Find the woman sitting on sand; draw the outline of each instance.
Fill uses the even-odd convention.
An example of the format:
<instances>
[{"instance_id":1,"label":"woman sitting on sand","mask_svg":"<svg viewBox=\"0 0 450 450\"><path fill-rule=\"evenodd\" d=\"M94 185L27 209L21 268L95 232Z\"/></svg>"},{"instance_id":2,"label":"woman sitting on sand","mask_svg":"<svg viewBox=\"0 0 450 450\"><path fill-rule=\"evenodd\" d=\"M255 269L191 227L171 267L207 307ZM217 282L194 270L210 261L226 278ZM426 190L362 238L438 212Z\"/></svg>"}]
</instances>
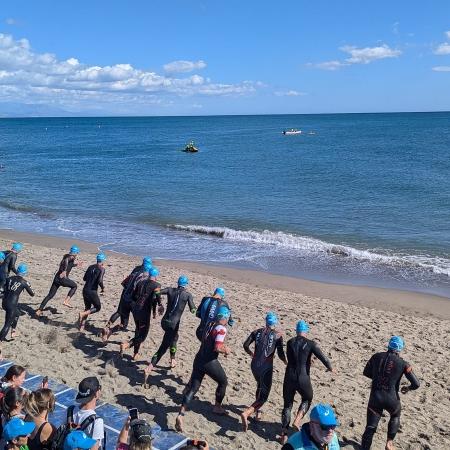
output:
<instances>
[{"instance_id":1,"label":"woman sitting on sand","mask_svg":"<svg viewBox=\"0 0 450 450\"><path fill-rule=\"evenodd\" d=\"M40 389L33 392L26 398L24 409L27 414L25 421L32 422L37 426L35 428L29 437L28 444L29 450L40 450L48 447L47 443L51 441L56 429L48 420L48 414L54 410L55 404L55 397L53 393L50 389Z\"/></svg>"}]
</instances>

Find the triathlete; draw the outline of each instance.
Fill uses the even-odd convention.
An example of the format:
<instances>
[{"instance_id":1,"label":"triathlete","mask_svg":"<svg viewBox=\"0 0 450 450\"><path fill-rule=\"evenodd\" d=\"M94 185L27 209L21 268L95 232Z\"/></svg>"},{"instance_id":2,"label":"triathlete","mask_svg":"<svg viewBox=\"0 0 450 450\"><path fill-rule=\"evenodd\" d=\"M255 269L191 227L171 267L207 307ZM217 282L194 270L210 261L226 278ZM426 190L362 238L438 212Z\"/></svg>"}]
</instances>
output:
<instances>
[{"instance_id":1,"label":"triathlete","mask_svg":"<svg viewBox=\"0 0 450 450\"><path fill-rule=\"evenodd\" d=\"M103 280L105 272L105 269L103 264L106 259L106 255L103 253L99 253L96 257L97 263L88 267L84 275L83 279L85 282L82 293L85 307L84 311L79 313L78 326L80 330L84 329L86 320L91 314L99 312L101 309L101 302L98 293L98 287L102 288L101 289L102 296L104 292L104 287Z\"/></svg>"},{"instance_id":2,"label":"triathlete","mask_svg":"<svg viewBox=\"0 0 450 450\"><path fill-rule=\"evenodd\" d=\"M177 349L178 335L182 315L187 303L191 313L195 314L196 310L192 295L186 288L190 282L186 276L181 275L178 279L178 285L175 289L170 287L161 290L161 295L168 295L167 306L163 317L161 321L161 326L165 333L161 344L159 348L152 358L150 363L144 371L145 377L147 377L170 347L171 368L175 368L175 357Z\"/></svg>"},{"instance_id":3,"label":"triathlete","mask_svg":"<svg viewBox=\"0 0 450 450\"><path fill-rule=\"evenodd\" d=\"M77 266L75 262L80 250L78 246L74 245L70 249L69 253L65 254L54 277L52 284L48 293L35 313L38 317L42 315L43 311L50 300L53 298L60 287L69 287L70 289L65 300L62 304L71 308L70 301L77 289L77 283L73 280L69 278L70 273L73 268Z\"/></svg>"},{"instance_id":4,"label":"triathlete","mask_svg":"<svg viewBox=\"0 0 450 450\"><path fill-rule=\"evenodd\" d=\"M219 354L229 355L232 351L224 343L227 332L226 326L230 316L230 309L223 305L218 308L215 321L209 323L203 334L200 348L194 359L192 375L186 391L183 396L182 405L176 420L175 427L177 431L183 432L183 418L188 407L194 396L199 389L206 374L218 384L215 395L215 405L213 409L214 413L222 415L227 414L226 410L222 406L222 402L224 398L228 381L225 372L218 359Z\"/></svg>"},{"instance_id":5,"label":"triathlete","mask_svg":"<svg viewBox=\"0 0 450 450\"><path fill-rule=\"evenodd\" d=\"M404 374L410 383L410 385L401 387L401 392L405 394L410 391L418 389L420 384L409 363L403 360L399 354L405 346L402 338L398 336L393 336L389 341L387 351L374 354L367 363L363 372L364 375L372 380L372 384L371 389L367 412L367 424L362 439L361 450L369 450L380 419L385 409L390 413L390 419L388 425L387 440L385 448L387 450L393 449L393 441L399 429L400 424L401 404L399 392L400 381Z\"/></svg>"},{"instance_id":6,"label":"triathlete","mask_svg":"<svg viewBox=\"0 0 450 450\"><path fill-rule=\"evenodd\" d=\"M133 338L127 342L123 342L120 346L120 354L123 355L124 351L133 345L134 351L133 360L137 360L140 356L139 351L142 344L147 337L150 329L151 313L153 304L157 303L162 314L162 307L160 294L161 286L157 281L159 273L158 268L152 267L149 272L149 278L143 279L138 283L133 293L133 302L132 311L135 324L135 334Z\"/></svg>"},{"instance_id":7,"label":"triathlete","mask_svg":"<svg viewBox=\"0 0 450 450\"><path fill-rule=\"evenodd\" d=\"M0 252L0 298L3 298L4 288L6 282L6 278L4 275L2 268L2 266L6 257L5 253L4 252Z\"/></svg>"},{"instance_id":8,"label":"triathlete","mask_svg":"<svg viewBox=\"0 0 450 450\"><path fill-rule=\"evenodd\" d=\"M203 332L207 325L215 320L216 316L216 312L219 307L223 305L230 309L229 305L224 299L225 295L225 291L222 287L217 287L214 292L212 296L207 296L202 298L199 308L197 309L196 316L201 320L196 332L197 337L201 342L202 338ZM229 326L233 326L234 322L230 317L228 324Z\"/></svg>"},{"instance_id":9,"label":"triathlete","mask_svg":"<svg viewBox=\"0 0 450 450\"><path fill-rule=\"evenodd\" d=\"M251 368L254 377L257 382L256 401L241 414L241 418L244 431L248 430L248 420L249 416L256 412L257 421L261 419L261 407L267 400L271 390L273 373L273 360L276 351L279 358L287 365L287 360L284 351L282 334L275 329L278 319L275 313L269 312L266 316L266 326L253 331L248 337L243 345L246 352L252 357ZM249 348L254 341L254 352Z\"/></svg>"},{"instance_id":10,"label":"triathlete","mask_svg":"<svg viewBox=\"0 0 450 450\"><path fill-rule=\"evenodd\" d=\"M3 291L6 281L10 274L12 272L17 275L17 271L15 266L17 258L18 253L23 249L23 244L19 242L16 242L12 244L11 250L2 252L4 255L3 261L0 265L0 291Z\"/></svg>"},{"instance_id":11,"label":"triathlete","mask_svg":"<svg viewBox=\"0 0 450 450\"><path fill-rule=\"evenodd\" d=\"M284 407L282 413L282 428L280 440L283 445L287 439L287 432L289 427L291 416L291 411L293 404L295 395L298 391L301 397L301 403L298 409L293 425L299 430L301 420L309 409L313 398L313 390L310 378L311 357L314 355L324 364L328 371L335 373L328 358L324 355L317 344L313 341L306 338L306 336L309 331L309 326L303 319L297 323L296 328L297 336L290 339L287 343L287 356L288 362L284 378L283 391Z\"/></svg>"},{"instance_id":12,"label":"triathlete","mask_svg":"<svg viewBox=\"0 0 450 450\"><path fill-rule=\"evenodd\" d=\"M142 265L136 266L132 271L122 282L123 289L117 309L110 318L102 331L102 339L105 343L113 332L120 330L126 330L128 326L129 318L131 312L132 294L136 285L142 278L144 272L148 273L152 266L152 261L150 257L144 257ZM120 318L120 325L113 328L114 323Z\"/></svg>"},{"instance_id":13,"label":"triathlete","mask_svg":"<svg viewBox=\"0 0 450 450\"><path fill-rule=\"evenodd\" d=\"M5 311L5 322L0 334L0 360L1 358L1 344L5 339L10 328L12 328L11 334L11 338L16 337L16 329L18 321L20 315L18 305L20 295L24 289L27 291L30 296L34 296L34 292L31 287L28 281L26 281L23 277L28 273L27 264L20 264L17 268L17 274L7 279L4 298L2 302L2 307Z\"/></svg>"}]
</instances>

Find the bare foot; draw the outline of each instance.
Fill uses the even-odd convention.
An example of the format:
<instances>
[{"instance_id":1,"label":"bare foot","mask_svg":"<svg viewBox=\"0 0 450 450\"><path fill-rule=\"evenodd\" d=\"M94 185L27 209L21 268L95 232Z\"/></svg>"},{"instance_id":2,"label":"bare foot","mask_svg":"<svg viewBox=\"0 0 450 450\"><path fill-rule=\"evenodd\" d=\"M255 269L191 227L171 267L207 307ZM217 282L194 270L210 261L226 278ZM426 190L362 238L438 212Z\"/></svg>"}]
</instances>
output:
<instances>
[{"instance_id":1,"label":"bare foot","mask_svg":"<svg viewBox=\"0 0 450 450\"><path fill-rule=\"evenodd\" d=\"M175 358L171 358L170 365L170 366L172 369L176 367L176 362Z\"/></svg>"},{"instance_id":2,"label":"bare foot","mask_svg":"<svg viewBox=\"0 0 450 450\"><path fill-rule=\"evenodd\" d=\"M280 435L278 440L281 445L283 445L287 442L288 438L286 434L285 433L281 433L281 435Z\"/></svg>"},{"instance_id":3,"label":"bare foot","mask_svg":"<svg viewBox=\"0 0 450 450\"><path fill-rule=\"evenodd\" d=\"M73 308L74 307L70 304L70 300L65 300L63 303L63 305L69 308Z\"/></svg>"},{"instance_id":4,"label":"bare foot","mask_svg":"<svg viewBox=\"0 0 450 450\"><path fill-rule=\"evenodd\" d=\"M123 357L125 351L128 347L127 343L121 343L120 346L120 356Z\"/></svg>"},{"instance_id":5,"label":"bare foot","mask_svg":"<svg viewBox=\"0 0 450 450\"><path fill-rule=\"evenodd\" d=\"M138 361L140 358L141 357L140 353L137 353L133 355L132 360L134 361Z\"/></svg>"},{"instance_id":6,"label":"bare foot","mask_svg":"<svg viewBox=\"0 0 450 450\"><path fill-rule=\"evenodd\" d=\"M294 427L298 430L300 430L301 426L301 421L304 415L300 414L296 416L293 422L293 427Z\"/></svg>"},{"instance_id":7,"label":"bare foot","mask_svg":"<svg viewBox=\"0 0 450 450\"><path fill-rule=\"evenodd\" d=\"M11 339L13 339L18 336L19 336L20 332L19 334L16 330L12 329L11 332Z\"/></svg>"},{"instance_id":8,"label":"bare foot","mask_svg":"<svg viewBox=\"0 0 450 450\"><path fill-rule=\"evenodd\" d=\"M83 313L80 312L79 314L77 323L78 327L79 330L82 331L84 330L84 322Z\"/></svg>"},{"instance_id":9,"label":"bare foot","mask_svg":"<svg viewBox=\"0 0 450 450\"><path fill-rule=\"evenodd\" d=\"M42 310L38 309L35 311L35 316L38 317L38 318L42 316L43 312Z\"/></svg>"},{"instance_id":10,"label":"bare foot","mask_svg":"<svg viewBox=\"0 0 450 450\"><path fill-rule=\"evenodd\" d=\"M213 413L217 414L218 415L228 415L228 412L220 405L215 405L213 409Z\"/></svg>"},{"instance_id":11,"label":"bare foot","mask_svg":"<svg viewBox=\"0 0 450 450\"><path fill-rule=\"evenodd\" d=\"M178 415L176 419L175 426L176 431L181 432L183 432L183 416L179 415Z\"/></svg>"},{"instance_id":12,"label":"bare foot","mask_svg":"<svg viewBox=\"0 0 450 450\"><path fill-rule=\"evenodd\" d=\"M245 413L241 413L241 420L244 433L245 432L247 432L248 428L248 418L246 414Z\"/></svg>"},{"instance_id":13,"label":"bare foot","mask_svg":"<svg viewBox=\"0 0 450 450\"><path fill-rule=\"evenodd\" d=\"M110 327L105 327L102 332L102 340L103 342L107 342L110 337L112 333L112 331Z\"/></svg>"},{"instance_id":14,"label":"bare foot","mask_svg":"<svg viewBox=\"0 0 450 450\"><path fill-rule=\"evenodd\" d=\"M393 441L391 440L390 440L386 442L385 450L395 450L395 449L393 445Z\"/></svg>"}]
</instances>

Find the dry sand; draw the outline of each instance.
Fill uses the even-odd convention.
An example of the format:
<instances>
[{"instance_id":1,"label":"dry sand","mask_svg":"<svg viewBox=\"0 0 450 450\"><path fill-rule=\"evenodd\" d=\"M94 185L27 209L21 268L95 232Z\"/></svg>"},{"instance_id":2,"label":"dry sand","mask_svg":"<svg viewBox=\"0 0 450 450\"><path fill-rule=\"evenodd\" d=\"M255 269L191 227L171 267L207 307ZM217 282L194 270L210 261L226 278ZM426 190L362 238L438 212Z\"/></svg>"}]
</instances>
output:
<instances>
[{"instance_id":1,"label":"dry sand","mask_svg":"<svg viewBox=\"0 0 450 450\"><path fill-rule=\"evenodd\" d=\"M374 352L384 350L387 339L394 334L402 334L407 344L402 356L411 363L422 384L421 388L402 397L402 426L396 440L397 449L446 449L450 440L449 360L450 352L450 300L438 297L390 290L325 284L269 275L256 272L158 260L161 272L160 281L163 286L174 285L181 271L189 276L196 304L218 285L224 286L237 323L230 331L227 341L234 351L230 357L220 359L230 380L224 404L230 413L229 417L216 417L210 411L216 384L206 378L185 419L185 434L205 438L217 449L280 449L274 438L279 431L282 398L283 363L276 359L273 388L269 400L264 407L264 420L260 423L251 423L248 433L241 432L239 413L254 400L255 384L250 369L250 358L243 352L242 343L252 330L263 325L265 313L271 309L278 313L286 337L290 336L295 323L300 317L311 323L310 337L317 340L338 371L335 376L327 372L317 360L311 370L315 393L314 402L329 402L335 407L341 423L337 433L346 448L353 448L351 441L359 442L364 427L370 381L361 376L364 364ZM194 356L199 346L194 333L198 321L187 310L183 316L179 342L178 365L173 371L168 371L169 357L165 356L153 376L150 389L144 390L141 384L144 361L132 362L130 353L121 359L118 353L118 344L133 333L115 334L107 345L103 345L97 334L116 307L120 294L120 282L141 259L110 253L107 261L105 281L106 293L102 299L103 307L100 313L91 316L85 333L79 333L75 325L78 310L82 308L81 285L83 270L75 267L71 277L81 284L73 300L75 310L61 306L66 290L61 289L48 306L58 309L40 321L25 315L20 318L18 329L21 335L13 341L4 343L4 357L26 366L33 372L44 374L75 387L84 376L93 375L101 377L103 399L125 407L133 405L164 428L172 428L179 406L184 383L188 381ZM62 255L74 241L2 230L0 234L0 248L7 248L14 239L27 244L18 259L30 265L28 278L36 293L35 299L22 294L21 303L25 310L35 309L49 289L53 275ZM163 334L158 321L153 323L150 335L143 347L143 354L147 358L157 349ZM79 259L87 266L95 261L96 245L80 243L82 251ZM374 441L373 449L383 449L387 422L384 417Z\"/></svg>"}]
</instances>

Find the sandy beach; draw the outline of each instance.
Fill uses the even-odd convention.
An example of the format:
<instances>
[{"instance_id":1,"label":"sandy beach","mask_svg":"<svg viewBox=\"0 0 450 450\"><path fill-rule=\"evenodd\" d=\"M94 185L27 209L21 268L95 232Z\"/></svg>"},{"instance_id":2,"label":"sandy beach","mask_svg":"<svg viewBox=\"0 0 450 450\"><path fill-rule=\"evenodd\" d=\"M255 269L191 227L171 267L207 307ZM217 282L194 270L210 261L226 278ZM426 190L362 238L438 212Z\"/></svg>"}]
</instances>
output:
<instances>
[{"instance_id":1,"label":"sandy beach","mask_svg":"<svg viewBox=\"0 0 450 450\"><path fill-rule=\"evenodd\" d=\"M448 445L450 434L448 423L450 412L448 364L450 353L450 299L417 293L365 287L327 284L257 272L183 262L154 261L161 273L159 280L164 287L174 285L181 272L188 276L195 303L219 285L224 287L237 324L229 331L228 342L234 353L221 361L228 375L229 383L224 405L230 413L228 417L215 417L210 410L216 384L206 379L185 418L185 435L207 439L215 449L280 449L275 439L280 430L284 365L276 359L273 387L269 400L264 407L263 422L251 423L248 433L241 432L239 413L253 401L256 384L250 372L250 359L243 350L242 343L251 331L264 325L264 314L271 309L279 315L281 328L287 340L292 335L296 320L304 319L311 324L310 338L315 339L336 368L337 374L331 376L317 360L311 369L315 402L328 402L335 408L341 424L337 432L346 448L353 448L352 442L359 442L364 428L370 381L362 376L363 366L373 353L384 350L390 336L397 333L405 338L406 346L402 356L411 364L422 383L420 390L402 396L402 427L395 441L398 449L441 449ZM117 306L121 290L120 282L141 259L108 252L102 310L90 318L85 332L80 334L75 325L77 315L83 304L81 295L83 268L75 268L70 276L80 284L73 300L73 310L62 306L66 291L61 289L49 305L58 311L45 312L45 317L39 321L27 315L20 317L18 328L20 335L14 341L3 343L3 356L38 373L44 374L75 387L84 376L93 375L101 377L103 399L125 407L134 405L163 428L173 428L184 385L189 379L193 358L199 346L194 333L198 320L187 311L183 316L178 349L176 369L168 371L169 357L165 356L152 377L149 390L142 387L142 370L148 359L159 346L163 334L158 321L153 321L150 335L143 347L144 361L132 362L130 353L121 359L118 352L119 343L132 335L132 331L115 335L105 346L96 335ZM29 265L28 278L36 294L33 299L22 293L21 302L25 311L35 310L48 290L61 257L75 241L3 230L0 234L0 246L7 249L15 239L25 244L18 260ZM85 267L95 262L98 245L77 242L81 249L80 258ZM373 449L384 449L387 420L386 416L381 422L374 441Z\"/></svg>"}]
</instances>

